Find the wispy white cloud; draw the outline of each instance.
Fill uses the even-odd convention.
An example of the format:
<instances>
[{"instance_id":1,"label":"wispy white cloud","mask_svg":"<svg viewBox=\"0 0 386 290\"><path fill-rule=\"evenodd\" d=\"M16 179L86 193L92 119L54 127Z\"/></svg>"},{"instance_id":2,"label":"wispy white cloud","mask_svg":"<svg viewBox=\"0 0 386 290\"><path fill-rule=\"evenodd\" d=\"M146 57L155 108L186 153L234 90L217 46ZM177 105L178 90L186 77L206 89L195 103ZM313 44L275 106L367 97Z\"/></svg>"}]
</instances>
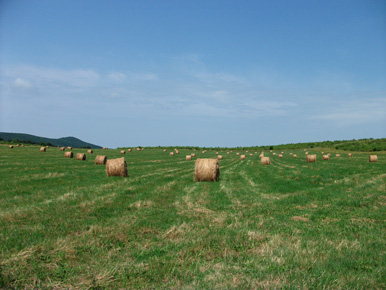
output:
<instances>
[{"instance_id":1,"label":"wispy white cloud","mask_svg":"<svg viewBox=\"0 0 386 290\"><path fill-rule=\"evenodd\" d=\"M33 87L32 83L30 81L20 78L16 78L13 83L14 86L18 88L27 89L29 89Z\"/></svg>"}]
</instances>

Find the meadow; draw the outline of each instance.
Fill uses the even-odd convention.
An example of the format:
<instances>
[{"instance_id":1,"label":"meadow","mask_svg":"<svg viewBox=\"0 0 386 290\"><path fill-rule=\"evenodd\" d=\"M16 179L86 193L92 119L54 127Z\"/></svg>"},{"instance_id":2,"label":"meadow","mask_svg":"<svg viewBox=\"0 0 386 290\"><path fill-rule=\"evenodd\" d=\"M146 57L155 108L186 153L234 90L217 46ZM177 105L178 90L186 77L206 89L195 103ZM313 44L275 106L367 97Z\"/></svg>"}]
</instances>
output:
<instances>
[{"instance_id":1,"label":"meadow","mask_svg":"<svg viewBox=\"0 0 386 290\"><path fill-rule=\"evenodd\" d=\"M96 150L83 161L64 158L64 152L52 147L41 153L36 146L15 147L11 149L2 144L0 151L0 288L63 288L86 289L144 288L199 289L217 288L266 289L386 289L386 152L377 152L378 162L369 164L367 152L354 152L350 159L346 152L320 148L307 149L309 153L317 155L316 163L307 163L304 149L284 150L283 159L265 150L265 156L271 157L271 166L260 165L259 152L248 152L245 160L241 160L235 153L244 151L218 151L224 157L220 161L220 178L218 182L193 182L194 164L196 158L216 158L215 151L202 152L183 149L173 157L159 149L147 149L120 154L120 150ZM94 164L95 155L106 155L108 159L126 157L129 177L106 177L105 166ZM330 160L323 162L321 151L332 152ZM185 161L185 155L196 152L192 161ZM73 153L86 153L87 149L73 149ZM298 158L291 157L290 153L297 154ZM335 157L335 153L341 153L341 157Z\"/></svg>"}]
</instances>

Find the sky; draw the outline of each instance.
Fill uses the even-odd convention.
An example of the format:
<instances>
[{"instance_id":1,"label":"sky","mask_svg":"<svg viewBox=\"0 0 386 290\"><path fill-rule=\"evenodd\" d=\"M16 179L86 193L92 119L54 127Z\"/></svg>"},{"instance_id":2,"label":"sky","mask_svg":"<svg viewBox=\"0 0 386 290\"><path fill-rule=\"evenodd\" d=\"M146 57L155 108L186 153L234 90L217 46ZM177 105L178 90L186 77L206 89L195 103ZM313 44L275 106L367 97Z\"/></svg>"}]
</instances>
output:
<instances>
[{"instance_id":1,"label":"sky","mask_svg":"<svg viewBox=\"0 0 386 290\"><path fill-rule=\"evenodd\" d=\"M190 146L225 147L248 146L386 137L386 0L343 1L289 0L258 1L198 0L193 1L69 0L0 0L0 131L31 134L51 138L73 136L90 143L111 148L130 146Z\"/></svg>"}]
</instances>

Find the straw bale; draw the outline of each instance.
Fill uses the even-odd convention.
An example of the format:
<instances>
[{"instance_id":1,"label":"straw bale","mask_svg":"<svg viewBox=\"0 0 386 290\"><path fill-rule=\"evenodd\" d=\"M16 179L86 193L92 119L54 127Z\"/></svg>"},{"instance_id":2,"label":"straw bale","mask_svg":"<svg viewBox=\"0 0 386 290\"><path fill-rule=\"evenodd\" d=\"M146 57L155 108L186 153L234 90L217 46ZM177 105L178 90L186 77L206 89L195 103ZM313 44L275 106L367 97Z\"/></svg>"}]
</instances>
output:
<instances>
[{"instance_id":1,"label":"straw bale","mask_svg":"<svg viewBox=\"0 0 386 290\"><path fill-rule=\"evenodd\" d=\"M308 156L307 154L306 161L308 163L312 163L316 162L316 155L314 154L309 154Z\"/></svg>"},{"instance_id":2,"label":"straw bale","mask_svg":"<svg viewBox=\"0 0 386 290\"><path fill-rule=\"evenodd\" d=\"M65 147L60 147L61 152L62 151L65 151Z\"/></svg>"},{"instance_id":3,"label":"straw bale","mask_svg":"<svg viewBox=\"0 0 386 290\"><path fill-rule=\"evenodd\" d=\"M179 154L179 151L177 150L174 151L176 152L174 153Z\"/></svg>"},{"instance_id":4,"label":"straw bale","mask_svg":"<svg viewBox=\"0 0 386 290\"><path fill-rule=\"evenodd\" d=\"M239 154L241 153L236 153L237 156L241 155Z\"/></svg>"},{"instance_id":5,"label":"straw bale","mask_svg":"<svg viewBox=\"0 0 386 290\"><path fill-rule=\"evenodd\" d=\"M13 145L9 145L9 148L12 149L13 147Z\"/></svg>"},{"instance_id":6,"label":"straw bale","mask_svg":"<svg viewBox=\"0 0 386 290\"><path fill-rule=\"evenodd\" d=\"M340 157L340 154L336 154L336 157Z\"/></svg>"},{"instance_id":7,"label":"straw bale","mask_svg":"<svg viewBox=\"0 0 386 290\"><path fill-rule=\"evenodd\" d=\"M284 152L281 152L281 154L284 154Z\"/></svg>"},{"instance_id":8,"label":"straw bale","mask_svg":"<svg viewBox=\"0 0 386 290\"><path fill-rule=\"evenodd\" d=\"M325 160L329 160L329 155L323 155L322 159Z\"/></svg>"},{"instance_id":9,"label":"straw bale","mask_svg":"<svg viewBox=\"0 0 386 290\"><path fill-rule=\"evenodd\" d=\"M264 157L264 153L261 153L259 156L259 158L263 158Z\"/></svg>"},{"instance_id":10,"label":"straw bale","mask_svg":"<svg viewBox=\"0 0 386 290\"><path fill-rule=\"evenodd\" d=\"M196 160L195 166L194 181L218 181L220 176L219 163L217 159L200 159L200 158Z\"/></svg>"},{"instance_id":11,"label":"straw bale","mask_svg":"<svg viewBox=\"0 0 386 290\"><path fill-rule=\"evenodd\" d=\"M73 158L73 152L69 151L67 153L66 151L64 155L65 157L66 158Z\"/></svg>"},{"instance_id":12,"label":"straw bale","mask_svg":"<svg viewBox=\"0 0 386 290\"><path fill-rule=\"evenodd\" d=\"M369 162L377 162L378 158L377 159L377 155L369 155Z\"/></svg>"},{"instance_id":13,"label":"straw bale","mask_svg":"<svg viewBox=\"0 0 386 290\"><path fill-rule=\"evenodd\" d=\"M121 150L120 153L121 154L125 154L126 153L125 150Z\"/></svg>"},{"instance_id":14,"label":"straw bale","mask_svg":"<svg viewBox=\"0 0 386 290\"><path fill-rule=\"evenodd\" d=\"M281 158L284 156L281 154L279 154L278 157Z\"/></svg>"},{"instance_id":15,"label":"straw bale","mask_svg":"<svg viewBox=\"0 0 386 290\"><path fill-rule=\"evenodd\" d=\"M275 154L277 153L273 153L273 156L277 155Z\"/></svg>"},{"instance_id":16,"label":"straw bale","mask_svg":"<svg viewBox=\"0 0 386 290\"><path fill-rule=\"evenodd\" d=\"M170 156L174 156L174 153L172 152L170 152Z\"/></svg>"},{"instance_id":17,"label":"straw bale","mask_svg":"<svg viewBox=\"0 0 386 290\"><path fill-rule=\"evenodd\" d=\"M126 161L124 157L121 158L106 160L106 172L107 176L116 176L127 177L128 175L127 169L127 165Z\"/></svg>"},{"instance_id":18,"label":"straw bale","mask_svg":"<svg viewBox=\"0 0 386 290\"><path fill-rule=\"evenodd\" d=\"M138 151L142 150L140 148L136 148L137 152Z\"/></svg>"},{"instance_id":19,"label":"straw bale","mask_svg":"<svg viewBox=\"0 0 386 290\"><path fill-rule=\"evenodd\" d=\"M228 155L231 153L229 152L225 153Z\"/></svg>"},{"instance_id":20,"label":"straw bale","mask_svg":"<svg viewBox=\"0 0 386 290\"><path fill-rule=\"evenodd\" d=\"M103 150L107 150L108 148L107 147L103 147Z\"/></svg>"},{"instance_id":21,"label":"straw bale","mask_svg":"<svg viewBox=\"0 0 386 290\"><path fill-rule=\"evenodd\" d=\"M248 153L248 150L244 151L247 153Z\"/></svg>"},{"instance_id":22,"label":"straw bale","mask_svg":"<svg viewBox=\"0 0 386 290\"><path fill-rule=\"evenodd\" d=\"M93 150L89 149L91 150L87 150L88 155L89 154L93 154Z\"/></svg>"},{"instance_id":23,"label":"straw bale","mask_svg":"<svg viewBox=\"0 0 386 290\"><path fill-rule=\"evenodd\" d=\"M192 156L190 155L186 155L186 160L192 160Z\"/></svg>"},{"instance_id":24,"label":"straw bale","mask_svg":"<svg viewBox=\"0 0 386 290\"><path fill-rule=\"evenodd\" d=\"M291 152L290 155L291 156L294 154Z\"/></svg>"},{"instance_id":25,"label":"straw bale","mask_svg":"<svg viewBox=\"0 0 386 290\"><path fill-rule=\"evenodd\" d=\"M261 164L264 165L270 165L270 158L268 157L264 157L264 155L261 159Z\"/></svg>"},{"instance_id":26,"label":"straw bale","mask_svg":"<svg viewBox=\"0 0 386 290\"><path fill-rule=\"evenodd\" d=\"M77 153L76 156L76 160L86 160L86 155L83 153Z\"/></svg>"},{"instance_id":27,"label":"straw bale","mask_svg":"<svg viewBox=\"0 0 386 290\"><path fill-rule=\"evenodd\" d=\"M100 165L105 165L107 160L107 157L103 155L97 155L95 159L95 164Z\"/></svg>"},{"instance_id":28,"label":"straw bale","mask_svg":"<svg viewBox=\"0 0 386 290\"><path fill-rule=\"evenodd\" d=\"M216 152L216 156L217 155L220 153Z\"/></svg>"},{"instance_id":29,"label":"straw bale","mask_svg":"<svg viewBox=\"0 0 386 290\"><path fill-rule=\"evenodd\" d=\"M163 149L163 152L167 152L167 150L165 149Z\"/></svg>"},{"instance_id":30,"label":"straw bale","mask_svg":"<svg viewBox=\"0 0 386 290\"><path fill-rule=\"evenodd\" d=\"M274 150L270 150L270 153L274 152L272 151Z\"/></svg>"},{"instance_id":31,"label":"straw bale","mask_svg":"<svg viewBox=\"0 0 386 290\"><path fill-rule=\"evenodd\" d=\"M248 155L253 156L253 154L251 153Z\"/></svg>"},{"instance_id":32,"label":"straw bale","mask_svg":"<svg viewBox=\"0 0 386 290\"><path fill-rule=\"evenodd\" d=\"M191 153L191 157L193 158L197 155L195 153Z\"/></svg>"},{"instance_id":33,"label":"straw bale","mask_svg":"<svg viewBox=\"0 0 386 290\"><path fill-rule=\"evenodd\" d=\"M128 148L128 152L132 152L132 149L130 148Z\"/></svg>"},{"instance_id":34,"label":"straw bale","mask_svg":"<svg viewBox=\"0 0 386 290\"><path fill-rule=\"evenodd\" d=\"M353 154L352 153L348 153L348 157L353 157Z\"/></svg>"},{"instance_id":35,"label":"straw bale","mask_svg":"<svg viewBox=\"0 0 386 290\"><path fill-rule=\"evenodd\" d=\"M218 160L222 160L223 159L222 155L218 155L217 158Z\"/></svg>"},{"instance_id":36,"label":"straw bale","mask_svg":"<svg viewBox=\"0 0 386 290\"><path fill-rule=\"evenodd\" d=\"M306 152L304 153L307 155L310 153Z\"/></svg>"},{"instance_id":37,"label":"straw bale","mask_svg":"<svg viewBox=\"0 0 386 290\"><path fill-rule=\"evenodd\" d=\"M294 156L292 157L297 158L297 155L295 154L292 155Z\"/></svg>"},{"instance_id":38,"label":"straw bale","mask_svg":"<svg viewBox=\"0 0 386 290\"><path fill-rule=\"evenodd\" d=\"M72 150L72 147L68 146L67 148L68 150Z\"/></svg>"},{"instance_id":39,"label":"straw bale","mask_svg":"<svg viewBox=\"0 0 386 290\"><path fill-rule=\"evenodd\" d=\"M46 147L41 147L40 150L40 152L46 152Z\"/></svg>"},{"instance_id":40,"label":"straw bale","mask_svg":"<svg viewBox=\"0 0 386 290\"><path fill-rule=\"evenodd\" d=\"M245 160L246 159L246 155L241 155L240 158L241 160Z\"/></svg>"}]
</instances>

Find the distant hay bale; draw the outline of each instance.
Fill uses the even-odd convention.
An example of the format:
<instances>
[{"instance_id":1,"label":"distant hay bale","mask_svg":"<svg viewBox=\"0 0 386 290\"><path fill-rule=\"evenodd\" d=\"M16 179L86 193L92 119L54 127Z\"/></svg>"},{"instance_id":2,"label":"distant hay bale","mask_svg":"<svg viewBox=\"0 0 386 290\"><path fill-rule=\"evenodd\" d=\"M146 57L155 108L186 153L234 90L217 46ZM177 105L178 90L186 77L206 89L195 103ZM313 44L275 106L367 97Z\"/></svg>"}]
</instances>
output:
<instances>
[{"instance_id":1,"label":"distant hay bale","mask_svg":"<svg viewBox=\"0 0 386 290\"><path fill-rule=\"evenodd\" d=\"M259 156L259 158L263 158L264 157L264 153L261 153Z\"/></svg>"},{"instance_id":2,"label":"distant hay bale","mask_svg":"<svg viewBox=\"0 0 386 290\"><path fill-rule=\"evenodd\" d=\"M336 157L340 157L340 154L336 154Z\"/></svg>"},{"instance_id":3,"label":"distant hay bale","mask_svg":"<svg viewBox=\"0 0 386 290\"><path fill-rule=\"evenodd\" d=\"M15 145L18 147L20 147L20 144Z\"/></svg>"},{"instance_id":4,"label":"distant hay bale","mask_svg":"<svg viewBox=\"0 0 386 290\"><path fill-rule=\"evenodd\" d=\"M281 152L281 154L284 154L284 152Z\"/></svg>"},{"instance_id":5,"label":"distant hay bale","mask_svg":"<svg viewBox=\"0 0 386 290\"><path fill-rule=\"evenodd\" d=\"M270 153L274 152L272 151L274 150L270 150Z\"/></svg>"},{"instance_id":6,"label":"distant hay bale","mask_svg":"<svg viewBox=\"0 0 386 290\"><path fill-rule=\"evenodd\" d=\"M348 153L348 157L351 157L349 158L353 157L353 154L352 153Z\"/></svg>"},{"instance_id":7,"label":"distant hay bale","mask_svg":"<svg viewBox=\"0 0 386 290\"><path fill-rule=\"evenodd\" d=\"M273 156L277 155L275 154L277 153L273 153Z\"/></svg>"},{"instance_id":8,"label":"distant hay bale","mask_svg":"<svg viewBox=\"0 0 386 290\"><path fill-rule=\"evenodd\" d=\"M68 150L72 150L72 147L68 146L67 148Z\"/></svg>"},{"instance_id":9,"label":"distant hay bale","mask_svg":"<svg viewBox=\"0 0 386 290\"><path fill-rule=\"evenodd\" d=\"M264 157L264 155L261 159L261 164L264 165L270 165L270 158L268 157Z\"/></svg>"},{"instance_id":10,"label":"distant hay bale","mask_svg":"<svg viewBox=\"0 0 386 290\"><path fill-rule=\"evenodd\" d=\"M206 151L202 151L202 154L205 154Z\"/></svg>"},{"instance_id":11,"label":"distant hay bale","mask_svg":"<svg viewBox=\"0 0 386 290\"><path fill-rule=\"evenodd\" d=\"M219 179L220 174L219 167L219 163L217 159L197 159L195 165L194 181L218 181Z\"/></svg>"},{"instance_id":12,"label":"distant hay bale","mask_svg":"<svg viewBox=\"0 0 386 290\"><path fill-rule=\"evenodd\" d=\"M9 148L12 149L13 147L13 145L9 145Z\"/></svg>"},{"instance_id":13,"label":"distant hay bale","mask_svg":"<svg viewBox=\"0 0 386 290\"><path fill-rule=\"evenodd\" d=\"M46 152L46 147L41 147L40 150L40 152Z\"/></svg>"},{"instance_id":14,"label":"distant hay bale","mask_svg":"<svg viewBox=\"0 0 386 290\"><path fill-rule=\"evenodd\" d=\"M304 151L307 151L305 148Z\"/></svg>"},{"instance_id":15,"label":"distant hay bale","mask_svg":"<svg viewBox=\"0 0 386 290\"><path fill-rule=\"evenodd\" d=\"M122 158L112 159L106 161L106 172L107 176L117 176L126 177L128 176L126 160L123 156Z\"/></svg>"},{"instance_id":16,"label":"distant hay bale","mask_svg":"<svg viewBox=\"0 0 386 290\"><path fill-rule=\"evenodd\" d=\"M241 155L240 158L241 160L245 160L246 159L246 155Z\"/></svg>"},{"instance_id":17,"label":"distant hay bale","mask_svg":"<svg viewBox=\"0 0 386 290\"><path fill-rule=\"evenodd\" d=\"M248 150L244 151L247 153L248 153Z\"/></svg>"},{"instance_id":18,"label":"distant hay bale","mask_svg":"<svg viewBox=\"0 0 386 290\"><path fill-rule=\"evenodd\" d=\"M329 155L323 155L322 159L325 160L329 160Z\"/></svg>"},{"instance_id":19,"label":"distant hay bale","mask_svg":"<svg viewBox=\"0 0 386 290\"><path fill-rule=\"evenodd\" d=\"M186 160L192 160L192 156L190 155L186 155Z\"/></svg>"},{"instance_id":20,"label":"distant hay bale","mask_svg":"<svg viewBox=\"0 0 386 290\"><path fill-rule=\"evenodd\" d=\"M313 154L309 154L308 156L307 154L306 161L308 163L312 163L316 162L316 156L315 154L311 155Z\"/></svg>"},{"instance_id":21,"label":"distant hay bale","mask_svg":"<svg viewBox=\"0 0 386 290\"><path fill-rule=\"evenodd\" d=\"M324 152L321 152L321 154L324 154Z\"/></svg>"},{"instance_id":22,"label":"distant hay bale","mask_svg":"<svg viewBox=\"0 0 386 290\"><path fill-rule=\"evenodd\" d=\"M228 155L231 153L229 152L225 153Z\"/></svg>"},{"instance_id":23,"label":"distant hay bale","mask_svg":"<svg viewBox=\"0 0 386 290\"><path fill-rule=\"evenodd\" d=\"M93 150L89 149L91 150L87 150L88 155L89 154L93 154Z\"/></svg>"},{"instance_id":24,"label":"distant hay bale","mask_svg":"<svg viewBox=\"0 0 386 290\"><path fill-rule=\"evenodd\" d=\"M290 155L291 156L294 154L291 152Z\"/></svg>"},{"instance_id":25,"label":"distant hay bale","mask_svg":"<svg viewBox=\"0 0 386 290\"><path fill-rule=\"evenodd\" d=\"M239 154L241 153L236 153L237 156L241 155Z\"/></svg>"},{"instance_id":26,"label":"distant hay bale","mask_svg":"<svg viewBox=\"0 0 386 290\"><path fill-rule=\"evenodd\" d=\"M216 152L216 156L217 155L220 153Z\"/></svg>"},{"instance_id":27,"label":"distant hay bale","mask_svg":"<svg viewBox=\"0 0 386 290\"><path fill-rule=\"evenodd\" d=\"M197 155L195 153L191 153L191 157L193 158Z\"/></svg>"},{"instance_id":28,"label":"distant hay bale","mask_svg":"<svg viewBox=\"0 0 386 290\"><path fill-rule=\"evenodd\" d=\"M132 152L132 149L130 148L129 147L128 152Z\"/></svg>"},{"instance_id":29,"label":"distant hay bale","mask_svg":"<svg viewBox=\"0 0 386 290\"><path fill-rule=\"evenodd\" d=\"M283 157L283 154L279 154L278 157L281 158Z\"/></svg>"},{"instance_id":30,"label":"distant hay bale","mask_svg":"<svg viewBox=\"0 0 386 290\"><path fill-rule=\"evenodd\" d=\"M310 153L306 152L304 153L307 155Z\"/></svg>"},{"instance_id":31,"label":"distant hay bale","mask_svg":"<svg viewBox=\"0 0 386 290\"><path fill-rule=\"evenodd\" d=\"M60 147L61 152L62 151L65 151L65 147Z\"/></svg>"},{"instance_id":32,"label":"distant hay bale","mask_svg":"<svg viewBox=\"0 0 386 290\"><path fill-rule=\"evenodd\" d=\"M172 152L170 152L170 156L174 156L174 153Z\"/></svg>"},{"instance_id":33,"label":"distant hay bale","mask_svg":"<svg viewBox=\"0 0 386 290\"><path fill-rule=\"evenodd\" d=\"M291 155L295 158L297 158L297 155L295 154Z\"/></svg>"},{"instance_id":34,"label":"distant hay bale","mask_svg":"<svg viewBox=\"0 0 386 290\"><path fill-rule=\"evenodd\" d=\"M77 153L76 156L76 160L86 160L86 155L83 153Z\"/></svg>"},{"instance_id":35,"label":"distant hay bale","mask_svg":"<svg viewBox=\"0 0 386 290\"><path fill-rule=\"evenodd\" d=\"M253 154L251 153L248 155L253 156Z\"/></svg>"},{"instance_id":36,"label":"distant hay bale","mask_svg":"<svg viewBox=\"0 0 386 290\"><path fill-rule=\"evenodd\" d=\"M167 150L165 149L163 149L163 152L167 152Z\"/></svg>"},{"instance_id":37,"label":"distant hay bale","mask_svg":"<svg viewBox=\"0 0 386 290\"><path fill-rule=\"evenodd\" d=\"M222 155L218 155L217 158L218 160L222 160L223 159Z\"/></svg>"},{"instance_id":38,"label":"distant hay bale","mask_svg":"<svg viewBox=\"0 0 386 290\"><path fill-rule=\"evenodd\" d=\"M175 150L175 153L178 154L179 154L179 150Z\"/></svg>"},{"instance_id":39,"label":"distant hay bale","mask_svg":"<svg viewBox=\"0 0 386 290\"><path fill-rule=\"evenodd\" d=\"M106 164L107 158L106 156L101 155L97 155L95 159L95 164L100 165L102 165Z\"/></svg>"},{"instance_id":40,"label":"distant hay bale","mask_svg":"<svg viewBox=\"0 0 386 290\"><path fill-rule=\"evenodd\" d=\"M73 158L73 152L69 151L67 153L66 151L64 155L65 157L66 158Z\"/></svg>"},{"instance_id":41,"label":"distant hay bale","mask_svg":"<svg viewBox=\"0 0 386 290\"><path fill-rule=\"evenodd\" d=\"M377 159L377 155L369 155L369 162L377 162L378 158Z\"/></svg>"},{"instance_id":42,"label":"distant hay bale","mask_svg":"<svg viewBox=\"0 0 386 290\"><path fill-rule=\"evenodd\" d=\"M137 152L138 151L142 150L140 148L136 148Z\"/></svg>"},{"instance_id":43,"label":"distant hay bale","mask_svg":"<svg viewBox=\"0 0 386 290\"><path fill-rule=\"evenodd\" d=\"M108 148L107 147L103 147L103 150L107 150Z\"/></svg>"},{"instance_id":44,"label":"distant hay bale","mask_svg":"<svg viewBox=\"0 0 386 290\"><path fill-rule=\"evenodd\" d=\"M125 150L121 150L120 153L121 154L125 154L126 153Z\"/></svg>"}]
</instances>

